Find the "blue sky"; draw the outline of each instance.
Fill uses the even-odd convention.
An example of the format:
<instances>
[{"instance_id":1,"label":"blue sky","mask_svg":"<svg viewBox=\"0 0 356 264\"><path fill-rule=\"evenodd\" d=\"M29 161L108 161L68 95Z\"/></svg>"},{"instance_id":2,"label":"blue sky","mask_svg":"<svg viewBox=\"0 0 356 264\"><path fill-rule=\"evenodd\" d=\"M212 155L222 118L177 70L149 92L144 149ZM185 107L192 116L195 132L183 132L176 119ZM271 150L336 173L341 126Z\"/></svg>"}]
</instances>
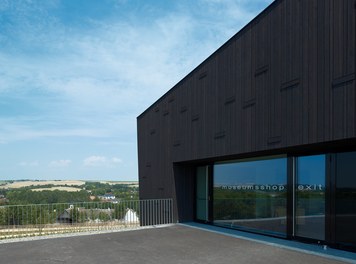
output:
<instances>
[{"instance_id":1,"label":"blue sky","mask_svg":"<svg viewBox=\"0 0 356 264\"><path fill-rule=\"evenodd\" d=\"M262 10L270 4L273 0L183 0L177 1L157 0L0 0L0 179L40 179L137 180L137 150L136 117L225 42Z\"/></svg>"}]
</instances>

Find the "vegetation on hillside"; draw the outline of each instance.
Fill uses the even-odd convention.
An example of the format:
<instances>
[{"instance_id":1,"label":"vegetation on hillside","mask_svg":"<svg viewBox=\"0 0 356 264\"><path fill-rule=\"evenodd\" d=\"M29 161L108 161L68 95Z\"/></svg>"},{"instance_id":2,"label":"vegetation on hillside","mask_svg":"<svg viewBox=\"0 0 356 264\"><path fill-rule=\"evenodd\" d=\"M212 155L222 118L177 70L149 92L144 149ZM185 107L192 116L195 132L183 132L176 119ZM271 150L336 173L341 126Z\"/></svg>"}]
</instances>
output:
<instances>
[{"instance_id":1,"label":"vegetation on hillside","mask_svg":"<svg viewBox=\"0 0 356 264\"><path fill-rule=\"evenodd\" d=\"M29 186L13 189L0 189L0 196L5 197L0 200L0 204L15 205L38 204L68 203L86 202L95 201L100 201L100 196L102 196L109 193L115 196L117 200L138 200L138 187L134 185L122 184L114 184L95 182L86 182L85 185L79 186L70 186L81 189L80 191L74 192L59 190L51 190L33 191L33 190L53 187L54 185Z\"/></svg>"},{"instance_id":2,"label":"vegetation on hillside","mask_svg":"<svg viewBox=\"0 0 356 264\"><path fill-rule=\"evenodd\" d=\"M138 188L139 187L126 184L112 184L96 182L86 182L84 186L85 190L86 190L92 194L90 195L99 196L104 195L108 193L110 193L116 196L116 198L124 200L137 199L138 199Z\"/></svg>"},{"instance_id":3,"label":"vegetation on hillside","mask_svg":"<svg viewBox=\"0 0 356 264\"><path fill-rule=\"evenodd\" d=\"M19 190L13 190L7 191L6 196L9 205L15 205L38 204L64 203L86 202L90 201L89 196L87 192L83 190L79 192L72 192L53 190L55 191L41 191L37 192L27 189Z\"/></svg>"}]
</instances>

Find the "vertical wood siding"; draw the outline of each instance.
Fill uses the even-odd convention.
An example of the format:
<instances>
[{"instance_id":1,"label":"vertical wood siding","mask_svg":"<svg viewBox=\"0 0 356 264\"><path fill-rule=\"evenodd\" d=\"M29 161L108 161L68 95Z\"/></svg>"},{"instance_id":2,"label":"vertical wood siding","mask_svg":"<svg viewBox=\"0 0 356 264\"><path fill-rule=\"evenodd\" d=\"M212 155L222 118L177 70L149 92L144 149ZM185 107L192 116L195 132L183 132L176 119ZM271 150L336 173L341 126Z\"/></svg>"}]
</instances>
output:
<instances>
[{"instance_id":1,"label":"vertical wood siding","mask_svg":"<svg viewBox=\"0 0 356 264\"><path fill-rule=\"evenodd\" d=\"M184 189L178 179L193 183L173 171L173 163L217 158L216 157L277 149L325 142L356 137L356 116L355 65L356 57L355 28L356 0L277 0L231 39L142 114L138 118L138 145L140 192L141 198L170 198L174 195L184 196ZM193 197L191 188L189 188L189 197ZM177 183L180 191L176 194Z\"/></svg>"}]
</instances>

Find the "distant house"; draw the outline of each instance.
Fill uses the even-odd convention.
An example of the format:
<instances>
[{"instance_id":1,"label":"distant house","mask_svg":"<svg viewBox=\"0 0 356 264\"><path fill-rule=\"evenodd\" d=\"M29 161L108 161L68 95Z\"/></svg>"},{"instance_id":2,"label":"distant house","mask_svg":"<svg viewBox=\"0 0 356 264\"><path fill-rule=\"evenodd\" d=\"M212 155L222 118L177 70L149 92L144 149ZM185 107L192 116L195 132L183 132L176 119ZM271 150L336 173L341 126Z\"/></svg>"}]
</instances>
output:
<instances>
[{"instance_id":1,"label":"distant house","mask_svg":"<svg viewBox=\"0 0 356 264\"><path fill-rule=\"evenodd\" d=\"M4 204L8 203L8 199L3 195L0 195L0 204Z\"/></svg>"},{"instance_id":2,"label":"distant house","mask_svg":"<svg viewBox=\"0 0 356 264\"><path fill-rule=\"evenodd\" d=\"M115 195L111 194L106 194L102 196L97 196L100 198L98 199L105 200L110 200L108 201L112 200L115 200L116 199Z\"/></svg>"},{"instance_id":3,"label":"distant house","mask_svg":"<svg viewBox=\"0 0 356 264\"><path fill-rule=\"evenodd\" d=\"M69 208L64 210L57 218L57 223L64 224L69 224L87 221L94 221L98 222L112 220L114 209L109 209L111 208L105 209L94 208L92 209L80 208L78 207L74 209L74 208L73 204L72 206L71 204ZM74 213L73 210L77 210Z\"/></svg>"},{"instance_id":4,"label":"distant house","mask_svg":"<svg viewBox=\"0 0 356 264\"><path fill-rule=\"evenodd\" d=\"M57 223L66 224L71 224L73 221L71 214L71 210L72 210L70 207L69 209L65 209L57 218Z\"/></svg>"}]
</instances>

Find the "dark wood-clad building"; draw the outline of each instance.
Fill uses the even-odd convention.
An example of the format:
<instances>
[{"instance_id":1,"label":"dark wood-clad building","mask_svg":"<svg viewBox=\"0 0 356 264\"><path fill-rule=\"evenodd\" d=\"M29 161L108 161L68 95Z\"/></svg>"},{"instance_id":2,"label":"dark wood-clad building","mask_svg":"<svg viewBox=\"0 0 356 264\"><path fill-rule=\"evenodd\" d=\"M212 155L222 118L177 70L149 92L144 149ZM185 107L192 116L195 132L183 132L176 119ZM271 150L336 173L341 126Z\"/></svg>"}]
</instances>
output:
<instances>
[{"instance_id":1,"label":"dark wood-clad building","mask_svg":"<svg viewBox=\"0 0 356 264\"><path fill-rule=\"evenodd\" d=\"M340 248L356 250L356 87L355 74L356 52L356 0L276 0L260 14L138 117L138 140L140 199L174 198L176 221L199 221L232 228L292 239L313 241Z\"/></svg>"}]
</instances>

